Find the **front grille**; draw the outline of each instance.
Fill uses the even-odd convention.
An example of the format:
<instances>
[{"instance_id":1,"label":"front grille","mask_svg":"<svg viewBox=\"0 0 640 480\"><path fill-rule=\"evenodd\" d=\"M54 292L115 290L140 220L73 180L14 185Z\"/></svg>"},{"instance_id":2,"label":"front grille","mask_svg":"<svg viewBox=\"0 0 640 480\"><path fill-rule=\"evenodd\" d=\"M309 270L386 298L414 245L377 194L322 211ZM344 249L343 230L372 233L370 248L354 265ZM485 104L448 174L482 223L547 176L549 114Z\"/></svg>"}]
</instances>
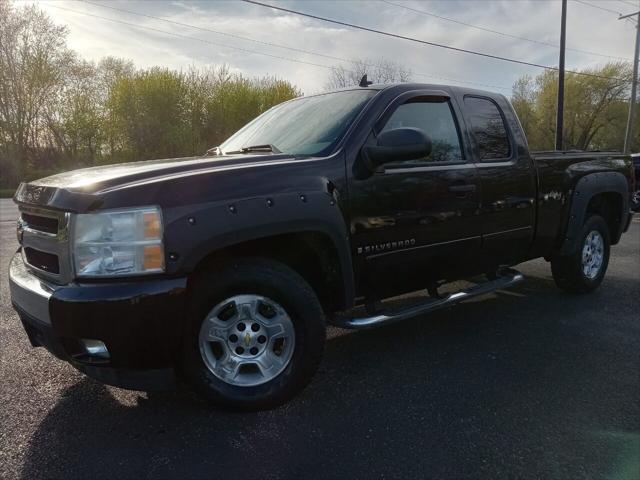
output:
<instances>
[{"instance_id":1,"label":"front grille","mask_svg":"<svg viewBox=\"0 0 640 480\"><path fill-rule=\"evenodd\" d=\"M72 280L73 276L69 248L69 239L68 234L70 214L38 207L24 206L20 208L21 218L18 223L18 236L21 240L24 262L38 275L57 284L67 284Z\"/></svg>"},{"instance_id":2,"label":"front grille","mask_svg":"<svg viewBox=\"0 0 640 480\"><path fill-rule=\"evenodd\" d=\"M56 275L60 273L60 269L58 256L54 254L41 251L28 247L24 247L25 255L28 263L34 267L49 273L56 274Z\"/></svg>"},{"instance_id":3,"label":"front grille","mask_svg":"<svg viewBox=\"0 0 640 480\"><path fill-rule=\"evenodd\" d=\"M26 213L22 213L21 217L26 227L30 228L34 230L52 234L57 234L59 225L58 218L37 215Z\"/></svg>"}]
</instances>

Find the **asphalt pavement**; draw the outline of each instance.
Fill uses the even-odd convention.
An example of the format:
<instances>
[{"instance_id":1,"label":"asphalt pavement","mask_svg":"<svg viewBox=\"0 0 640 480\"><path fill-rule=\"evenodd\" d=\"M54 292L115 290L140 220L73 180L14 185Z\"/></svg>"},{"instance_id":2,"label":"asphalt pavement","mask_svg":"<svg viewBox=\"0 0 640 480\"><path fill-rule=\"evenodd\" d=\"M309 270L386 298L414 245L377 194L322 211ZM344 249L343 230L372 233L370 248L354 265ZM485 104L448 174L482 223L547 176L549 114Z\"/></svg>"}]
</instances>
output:
<instances>
[{"instance_id":1,"label":"asphalt pavement","mask_svg":"<svg viewBox=\"0 0 640 480\"><path fill-rule=\"evenodd\" d=\"M268 412L237 414L218 411L187 391L150 394L107 387L87 378L41 349L32 349L10 304L6 275L9 258L17 247L14 233L16 212L7 200L0 201L1 276L0 331L0 479L75 478L305 478L458 478L640 479L640 220L636 217L620 245L614 247L607 277L599 290L587 296L568 295L555 288L547 262L536 260L519 266L527 280L510 290L487 295L443 311L375 330L356 332L331 329L320 371L306 390L287 405Z\"/></svg>"}]
</instances>

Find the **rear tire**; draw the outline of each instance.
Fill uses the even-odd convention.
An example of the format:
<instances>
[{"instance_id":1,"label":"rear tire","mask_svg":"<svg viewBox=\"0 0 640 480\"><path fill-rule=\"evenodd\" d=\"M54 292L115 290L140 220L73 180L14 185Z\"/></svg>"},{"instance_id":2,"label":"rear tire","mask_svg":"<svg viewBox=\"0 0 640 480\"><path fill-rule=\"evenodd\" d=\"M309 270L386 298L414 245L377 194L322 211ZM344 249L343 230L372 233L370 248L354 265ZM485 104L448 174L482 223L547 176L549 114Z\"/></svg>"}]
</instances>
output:
<instances>
[{"instance_id":1,"label":"rear tire","mask_svg":"<svg viewBox=\"0 0 640 480\"><path fill-rule=\"evenodd\" d=\"M601 283L605 275L608 266L610 251L610 236L608 226L604 219L598 215L593 215L586 220L580 232L578 247L573 255L565 256L559 256L552 258L551 263L552 274L556 284L560 289L572 293L589 293L596 289Z\"/></svg>"},{"instance_id":2,"label":"rear tire","mask_svg":"<svg viewBox=\"0 0 640 480\"><path fill-rule=\"evenodd\" d=\"M631 208L634 212L640 212L640 189L639 189L634 192L634 193L632 197Z\"/></svg>"},{"instance_id":3,"label":"rear tire","mask_svg":"<svg viewBox=\"0 0 640 480\"><path fill-rule=\"evenodd\" d=\"M189 312L190 318L182 353L181 369L188 382L204 397L216 405L232 410L257 410L273 408L289 400L307 385L316 371L322 356L326 334L324 313L316 295L306 281L297 273L282 263L260 258L239 259L221 270L203 272L195 277Z\"/></svg>"}]
</instances>

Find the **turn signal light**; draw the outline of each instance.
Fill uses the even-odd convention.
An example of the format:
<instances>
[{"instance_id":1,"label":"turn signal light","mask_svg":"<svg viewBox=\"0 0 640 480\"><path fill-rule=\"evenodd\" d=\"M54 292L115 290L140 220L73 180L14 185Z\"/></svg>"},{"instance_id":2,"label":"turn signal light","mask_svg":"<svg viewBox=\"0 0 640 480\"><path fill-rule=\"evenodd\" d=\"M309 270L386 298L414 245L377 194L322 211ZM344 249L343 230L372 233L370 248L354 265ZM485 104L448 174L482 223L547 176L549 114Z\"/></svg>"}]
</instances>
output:
<instances>
[{"instance_id":1,"label":"turn signal light","mask_svg":"<svg viewBox=\"0 0 640 480\"><path fill-rule=\"evenodd\" d=\"M143 264L144 270L149 270L162 269L164 266L164 258L162 249L161 245L148 245L143 247Z\"/></svg>"}]
</instances>

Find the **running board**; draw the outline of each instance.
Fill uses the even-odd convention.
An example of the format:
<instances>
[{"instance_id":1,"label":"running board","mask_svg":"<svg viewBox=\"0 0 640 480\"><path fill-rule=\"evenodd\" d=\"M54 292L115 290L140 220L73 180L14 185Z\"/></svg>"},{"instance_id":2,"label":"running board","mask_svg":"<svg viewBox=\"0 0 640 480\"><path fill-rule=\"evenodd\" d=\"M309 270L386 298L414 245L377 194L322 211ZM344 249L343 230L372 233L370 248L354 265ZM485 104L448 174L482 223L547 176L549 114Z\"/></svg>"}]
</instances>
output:
<instances>
[{"instance_id":1,"label":"running board","mask_svg":"<svg viewBox=\"0 0 640 480\"><path fill-rule=\"evenodd\" d=\"M440 309L480 295L507 288L521 282L525 277L514 269L504 269L497 278L448 295L442 298L431 298L417 305L413 305L407 308L378 313L372 316L364 317L356 317L336 316L332 323L337 326L348 329L366 329L393 323Z\"/></svg>"}]
</instances>

